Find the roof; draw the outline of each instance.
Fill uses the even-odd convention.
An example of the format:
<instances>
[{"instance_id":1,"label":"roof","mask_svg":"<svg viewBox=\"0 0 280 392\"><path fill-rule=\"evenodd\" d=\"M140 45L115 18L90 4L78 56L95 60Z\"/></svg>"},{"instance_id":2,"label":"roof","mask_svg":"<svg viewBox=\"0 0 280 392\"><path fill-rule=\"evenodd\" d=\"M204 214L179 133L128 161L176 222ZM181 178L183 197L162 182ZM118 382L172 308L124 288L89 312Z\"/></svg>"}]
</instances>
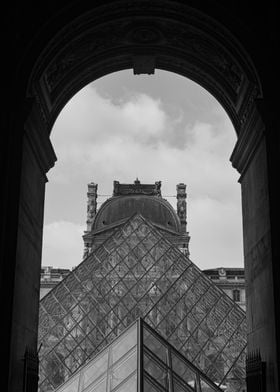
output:
<instances>
[{"instance_id":1,"label":"roof","mask_svg":"<svg viewBox=\"0 0 280 392\"><path fill-rule=\"evenodd\" d=\"M97 213L93 224L92 231L100 230L125 219L130 217L136 213L140 214L151 222L176 232L181 233L181 226L179 218L170 203L166 200L159 196L140 194L129 194L127 195L113 196L104 202Z\"/></svg>"}]
</instances>

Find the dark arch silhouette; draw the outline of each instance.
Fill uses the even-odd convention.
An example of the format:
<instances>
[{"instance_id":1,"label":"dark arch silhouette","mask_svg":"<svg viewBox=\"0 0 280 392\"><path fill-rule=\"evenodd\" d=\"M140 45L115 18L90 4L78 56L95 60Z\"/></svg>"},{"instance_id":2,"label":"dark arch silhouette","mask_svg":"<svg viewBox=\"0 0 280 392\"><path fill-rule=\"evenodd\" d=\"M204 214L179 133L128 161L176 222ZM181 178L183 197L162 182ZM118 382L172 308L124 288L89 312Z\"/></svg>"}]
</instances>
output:
<instances>
[{"instance_id":1,"label":"dark arch silhouette","mask_svg":"<svg viewBox=\"0 0 280 392\"><path fill-rule=\"evenodd\" d=\"M223 6L216 1L199 2L178 0L120 0L102 1L96 0L87 5L78 1L38 4L27 3L15 5L5 13L8 33L7 68L3 75L5 91L1 158L3 187L1 209L1 248L3 259L1 266L3 310L6 319L3 324L4 348L7 353L3 370L2 388L12 391L36 389L37 366L36 359L37 325L44 197L46 173L54 164L56 157L49 140L52 125L66 102L86 84L111 72L132 68L135 74L153 73L155 68L176 72L199 83L217 98L230 116L239 137L231 158L233 165L241 174L245 265L247 284L248 343L250 358L254 357L257 362L264 361L267 369L266 380L267 391L277 391L279 366L279 313L276 308L280 298L277 280L279 269L279 243L277 235L279 216L278 168L279 164L279 127L274 97L276 74L276 65L272 60L277 41L275 22L276 9L254 4L253 11L249 6L230 1ZM252 381L260 386L261 371L251 377L249 360L248 365L248 387Z\"/></svg>"}]
</instances>

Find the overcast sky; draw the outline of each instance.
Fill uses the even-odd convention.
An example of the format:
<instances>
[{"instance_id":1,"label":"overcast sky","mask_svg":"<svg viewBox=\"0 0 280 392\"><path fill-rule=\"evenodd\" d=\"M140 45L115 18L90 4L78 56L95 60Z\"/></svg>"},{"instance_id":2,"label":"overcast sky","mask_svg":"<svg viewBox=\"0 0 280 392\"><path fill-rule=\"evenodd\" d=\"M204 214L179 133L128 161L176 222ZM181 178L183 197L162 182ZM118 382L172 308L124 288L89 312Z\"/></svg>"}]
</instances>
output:
<instances>
[{"instance_id":1,"label":"overcast sky","mask_svg":"<svg viewBox=\"0 0 280 392\"><path fill-rule=\"evenodd\" d=\"M176 198L168 196L176 195L176 184L183 182L187 184L187 229L191 237L190 244L190 258L202 269L218 267L238 267L243 266L240 188L238 181L238 174L228 161L236 140L235 132L229 118L219 103L205 90L194 82L175 74L157 70L154 76L135 76L131 70L112 74L100 79L85 87L69 101L60 114L53 128L51 139L58 158L56 165L48 174L49 181L46 188L44 238L42 261L42 265L47 266L70 268L80 263L83 250L82 234L86 228L87 184L92 181L98 184L98 194L103 195L112 195L113 180L131 184L137 176L142 183L153 183L158 180L162 181L162 194L176 209ZM99 205L106 200L107 196L98 196Z\"/></svg>"}]
</instances>

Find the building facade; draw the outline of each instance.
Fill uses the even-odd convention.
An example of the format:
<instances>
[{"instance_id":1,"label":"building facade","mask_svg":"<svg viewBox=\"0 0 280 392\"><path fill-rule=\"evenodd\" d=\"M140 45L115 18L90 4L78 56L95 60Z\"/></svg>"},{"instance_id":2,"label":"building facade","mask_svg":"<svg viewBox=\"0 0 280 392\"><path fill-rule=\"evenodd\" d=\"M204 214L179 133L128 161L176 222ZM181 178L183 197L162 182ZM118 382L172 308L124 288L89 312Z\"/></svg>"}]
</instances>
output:
<instances>
[{"instance_id":1,"label":"building facade","mask_svg":"<svg viewBox=\"0 0 280 392\"><path fill-rule=\"evenodd\" d=\"M41 270L40 281L40 299L42 298L60 282L72 271L70 269L54 268L51 266L42 266Z\"/></svg>"},{"instance_id":2,"label":"building facade","mask_svg":"<svg viewBox=\"0 0 280 392\"><path fill-rule=\"evenodd\" d=\"M206 275L220 288L234 301L245 311L246 309L245 277L243 268L230 268L220 267L212 269L202 270L202 272ZM71 272L71 269L54 268L50 266L43 266L41 269L41 275L40 298L41 299L61 281L65 277Z\"/></svg>"},{"instance_id":3,"label":"building facade","mask_svg":"<svg viewBox=\"0 0 280 392\"><path fill-rule=\"evenodd\" d=\"M220 288L235 302L245 311L246 309L246 300L245 283L245 279L244 268L230 268L220 267L218 268L203 270L204 275L205 274Z\"/></svg>"},{"instance_id":4,"label":"building facade","mask_svg":"<svg viewBox=\"0 0 280 392\"><path fill-rule=\"evenodd\" d=\"M141 200L143 200L143 195L154 196L161 198L161 184L159 181L154 184L141 184L137 178L133 185L121 184L117 181L114 181L113 197L122 196L122 202L124 203L119 203L119 199L114 203L110 200L102 205L103 212L99 220L102 220L102 225L95 221L97 211L98 185L92 182L88 184L87 201L87 213L86 230L83 237L84 245L84 258L106 238L113 223L106 217L104 217L104 209L112 221L112 210L124 206L125 212L128 216L135 211L135 204L130 211L125 208L129 201L123 198L124 196L141 189ZM218 268L207 269L202 271L235 302L246 311L245 277L244 268L233 268L220 267ZM177 214L180 220L181 227L179 230L183 234L174 238L169 233L169 239L173 240L181 251L189 257L189 246L190 237L186 229L187 222L186 185L181 183L177 185ZM67 274L71 272L71 269L54 268L51 266L42 266L41 270L40 299L59 283ZM161 202L169 204L164 198ZM100 230L99 225L104 227ZM169 219L168 226L171 226ZM143 208L141 208L140 212L143 212ZM166 233L168 229L165 227Z\"/></svg>"}]
</instances>

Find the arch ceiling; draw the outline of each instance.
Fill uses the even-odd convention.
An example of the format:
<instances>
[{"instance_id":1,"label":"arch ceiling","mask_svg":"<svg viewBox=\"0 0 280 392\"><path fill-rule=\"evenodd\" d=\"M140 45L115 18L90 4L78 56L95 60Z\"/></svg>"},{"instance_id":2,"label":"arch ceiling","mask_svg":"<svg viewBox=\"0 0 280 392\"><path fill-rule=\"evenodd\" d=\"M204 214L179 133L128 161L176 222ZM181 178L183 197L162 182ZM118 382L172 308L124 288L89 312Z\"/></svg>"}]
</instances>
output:
<instances>
[{"instance_id":1,"label":"arch ceiling","mask_svg":"<svg viewBox=\"0 0 280 392\"><path fill-rule=\"evenodd\" d=\"M28 90L29 96L34 96L41 109L41 113L48 128L50 129L60 111L69 99L83 87L94 80L107 74L125 69L132 68L135 74L153 74L156 68L174 72L194 80L214 95L228 113L238 133L243 125L253 105L254 99L261 94L257 76L248 56L236 40L224 26L187 5L174 1L140 1L116 1L96 6L94 10L76 18L62 29L49 43L34 67Z\"/></svg>"}]
</instances>

